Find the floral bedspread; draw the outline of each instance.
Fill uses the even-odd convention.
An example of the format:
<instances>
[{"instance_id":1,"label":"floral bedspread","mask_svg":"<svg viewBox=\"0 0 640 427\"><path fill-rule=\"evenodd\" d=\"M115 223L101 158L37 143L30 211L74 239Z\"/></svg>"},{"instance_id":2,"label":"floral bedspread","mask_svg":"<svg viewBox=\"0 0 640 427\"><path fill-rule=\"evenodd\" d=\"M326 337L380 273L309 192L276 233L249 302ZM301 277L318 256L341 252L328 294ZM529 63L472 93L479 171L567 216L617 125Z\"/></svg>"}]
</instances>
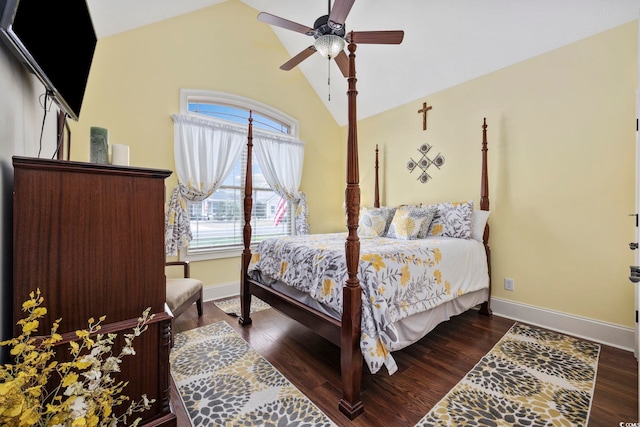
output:
<instances>
[{"instance_id":1,"label":"floral bedspread","mask_svg":"<svg viewBox=\"0 0 640 427\"><path fill-rule=\"evenodd\" d=\"M389 350L398 337L394 322L416 313L424 311L462 295L489 286L488 273L483 244L472 239L438 238L433 237L408 241L380 237L360 239L361 251L358 275L362 289L361 351L371 372L376 373L384 364L391 375L398 369ZM306 293L318 301L342 313L342 288L348 279L344 247L347 234L343 232L268 239L259 244L249 266L249 274L259 270L262 275L281 281Z\"/></svg>"}]
</instances>

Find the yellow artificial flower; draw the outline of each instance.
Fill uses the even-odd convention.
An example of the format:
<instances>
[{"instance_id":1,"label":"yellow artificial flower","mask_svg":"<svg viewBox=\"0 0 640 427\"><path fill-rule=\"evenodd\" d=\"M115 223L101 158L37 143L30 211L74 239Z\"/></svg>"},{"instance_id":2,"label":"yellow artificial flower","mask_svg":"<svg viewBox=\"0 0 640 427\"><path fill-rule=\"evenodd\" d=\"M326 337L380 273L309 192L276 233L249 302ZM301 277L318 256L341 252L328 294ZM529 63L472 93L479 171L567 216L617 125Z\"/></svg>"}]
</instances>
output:
<instances>
[{"instance_id":1,"label":"yellow artificial flower","mask_svg":"<svg viewBox=\"0 0 640 427\"><path fill-rule=\"evenodd\" d=\"M90 360L86 359L82 359L80 360L75 362L74 365L76 367L79 369L85 369L91 366L92 364Z\"/></svg>"},{"instance_id":2,"label":"yellow artificial flower","mask_svg":"<svg viewBox=\"0 0 640 427\"><path fill-rule=\"evenodd\" d=\"M27 389L26 392L32 397L38 398L39 397L42 395L42 391L40 386L35 386Z\"/></svg>"},{"instance_id":3,"label":"yellow artificial flower","mask_svg":"<svg viewBox=\"0 0 640 427\"><path fill-rule=\"evenodd\" d=\"M59 334L55 333L51 335L43 341L43 345L52 345L62 340L62 336Z\"/></svg>"},{"instance_id":4,"label":"yellow artificial flower","mask_svg":"<svg viewBox=\"0 0 640 427\"><path fill-rule=\"evenodd\" d=\"M33 298L33 294L31 297L31 298L23 303L22 306L23 311L27 311L28 310L35 307L37 305L37 301Z\"/></svg>"},{"instance_id":5,"label":"yellow artificial flower","mask_svg":"<svg viewBox=\"0 0 640 427\"><path fill-rule=\"evenodd\" d=\"M32 315L35 317L42 317L47 314L47 309L44 307L37 307L33 309Z\"/></svg>"},{"instance_id":6,"label":"yellow artificial flower","mask_svg":"<svg viewBox=\"0 0 640 427\"><path fill-rule=\"evenodd\" d=\"M130 399L121 394L127 382L114 382L111 376L115 359L119 364L123 355L135 354L132 347L133 338L138 336L147 329L147 325L153 317L148 308L144 311L132 333L125 335L125 345L118 356L111 353L117 334L97 334L105 317L101 316L96 324L93 318L88 321L89 329L76 332L77 340L69 343L71 362L58 363L55 359L55 347L63 338L57 331L61 318L53 322L50 336L38 341L30 335L39 327L39 319L47 314L47 309L41 305L44 300L39 291L30 293L30 298L22 305L27 316L16 323L22 328L22 333L17 337L1 342L1 346L11 346L10 353L17 363L0 365L0 426L15 427L84 426L93 427L100 425L137 425L140 419L135 420L129 419L134 413L149 409L154 401L143 395L140 401L132 402L129 407L115 415L111 409Z\"/></svg>"},{"instance_id":7,"label":"yellow artificial flower","mask_svg":"<svg viewBox=\"0 0 640 427\"><path fill-rule=\"evenodd\" d=\"M25 351L26 344L21 342L14 346L10 352L11 356L15 356L22 353L24 351Z\"/></svg>"},{"instance_id":8,"label":"yellow artificial flower","mask_svg":"<svg viewBox=\"0 0 640 427\"><path fill-rule=\"evenodd\" d=\"M30 334L34 331L36 331L39 325L39 321L35 319L25 323L25 324L22 329L25 334Z\"/></svg>"},{"instance_id":9,"label":"yellow artificial flower","mask_svg":"<svg viewBox=\"0 0 640 427\"><path fill-rule=\"evenodd\" d=\"M104 413L107 417L111 415L112 411L112 406L110 403L106 402L104 403L103 404L103 408L102 408Z\"/></svg>"},{"instance_id":10,"label":"yellow artificial flower","mask_svg":"<svg viewBox=\"0 0 640 427\"><path fill-rule=\"evenodd\" d=\"M77 329L76 334L77 337L82 339L90 337L89 336L89 332L86 330L78 330Z\"/></svg>"},{"instance_id":11,"label":"yellow artificial flower","mask_svg":"<svg viewBox=\"0 0 640 427\"><path fill-rule=\"evenodd\" d=\"M76 372L72 372L63 378L62 385L65 388L74 383L78 381L79 376Z\"/></svg>"},{"instance_id":12,"label":"yellow artificial flower","mask_svg":"<svg viewBox=\"0 0 640 427\"><path fill-rule=\"evenodd\" d=\"M21 414L20 419L20 426L32 426L36 424L40 419L37 409L34 407L32 407L27 409Z\"/></svg>"},{"instance_id":13,"label":"yellow artificial flower","mask_svg":"<svg viewBox=\"0 0 640 427\"><path fill-rule=\"evenodd\" d=\"M60 407L58 406L56 406L50 403L47 403L46 406L45 414L54 414L59 412L60 411Z\"/></svg>"},{"instance_id":14,"label":"yellow artificial flower","mask_svg":"<svg viewBox=\"0 0 640 427\"><path fill-rule=\"evenodd\" d=\"M94 414L92 414L88 417L87 422L88 426L91 427L97 426L99 422L99 418ZM112 411L109 411L109 415L105 414L106 417L110 416L111 412Z\"/></svg>"},{"instance_id":15,"label":"yellow artificial flower","mask_svg":"<svg viewBox=\"0 0 640 427\"><path fill-rule=\"evenodd\" d=\"M0 384L0 416L3 416L11 418L18 416L22 411L24 402L24 398L19 391L19 387L16 387L16 380L10 381Z\"/></svg>"},{"instance_id":16,"label":"yellow artificial flower","mask_svg":"<svg viewBox=\"0 0 640 427\"><path fill-rule=\"evenodd\" d=\"M86 420L84 417L79 417L72 421L72 427L82 427L87 425Z\"/></svg>"}]
</instances>

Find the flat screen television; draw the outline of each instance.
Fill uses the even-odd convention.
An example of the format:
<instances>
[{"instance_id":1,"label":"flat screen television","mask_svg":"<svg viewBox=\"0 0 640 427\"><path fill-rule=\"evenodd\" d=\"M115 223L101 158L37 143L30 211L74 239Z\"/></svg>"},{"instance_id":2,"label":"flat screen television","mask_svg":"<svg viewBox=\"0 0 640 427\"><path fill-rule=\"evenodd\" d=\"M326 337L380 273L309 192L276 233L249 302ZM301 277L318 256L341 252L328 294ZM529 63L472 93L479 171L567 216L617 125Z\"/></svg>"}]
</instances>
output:
<instances>
[{"instance_id":1,"label":"flat screen television","mask_svg":"<svg viewBox=\"0 0 640 427\"><path fill-rule=\"evenodd\" d=\"M24 64L40 79L48 93L63 111L74 120L78 120L97 40L89 10L85 0L0 0L0 36Z\"/></svg>"}]
</instances>

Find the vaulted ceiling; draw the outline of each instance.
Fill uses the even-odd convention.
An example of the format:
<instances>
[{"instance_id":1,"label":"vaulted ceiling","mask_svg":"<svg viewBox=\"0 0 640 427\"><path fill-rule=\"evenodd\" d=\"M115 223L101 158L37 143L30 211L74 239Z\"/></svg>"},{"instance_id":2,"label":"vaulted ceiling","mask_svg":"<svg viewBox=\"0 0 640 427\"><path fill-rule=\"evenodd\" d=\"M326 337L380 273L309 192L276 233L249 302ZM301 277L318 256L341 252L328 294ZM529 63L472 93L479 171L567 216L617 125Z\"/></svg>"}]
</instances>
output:
<instances>
[{"instance_id":1,"label":"vaulted ceiling","mask_svg":"<svg viewBox=\"0 0 640 427\"><path fill-rule=\"evenodd\" d=\"M404 30L404 39L401 45L360 45L357 50L358 118L365 118L428 95L544 53L639 18L640 0L406 0L388 1L356 0L346 20L347 31ZM220 3L227 0L88 0L98 38L104 37ZM346 81L335 64L328 65L326 59L315 53L298 66L339 125L346 125L347 118ZM240 0L258 12L263 11L311 27L317 18L327 14L327 0ZM275 34L292 57L313 43L313 37L273 26ZM328 75L332 80L329 88Z\"/></svg>"}]
</instances>

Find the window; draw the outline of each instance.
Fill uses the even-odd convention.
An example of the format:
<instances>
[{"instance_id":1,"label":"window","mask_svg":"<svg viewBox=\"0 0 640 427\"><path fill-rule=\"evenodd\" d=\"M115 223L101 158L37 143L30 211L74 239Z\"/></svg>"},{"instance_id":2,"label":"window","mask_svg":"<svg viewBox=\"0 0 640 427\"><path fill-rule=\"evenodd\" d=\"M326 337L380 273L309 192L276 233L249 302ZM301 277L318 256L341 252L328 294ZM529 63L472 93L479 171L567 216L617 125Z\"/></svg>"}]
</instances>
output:
<instances>
[{"instance_id":1,"label":"window","mask_svg":"<svg viewBox=\"0 0 640 427\"><path fill-rule=\"evenodd\" d=\"M217 191L207 199L201 202L189 202L188 210L193 238L183 257L190 259L212 259L239 255L243 248L243 233L244 189L247 155L246 148L231 172ZM182 90L181 95L181 110L190 114L197 114L218 120L247 126L250 110L254 129L297 136L297 122L288 116L272 108L248 99L216 92ZM270 187L262 175L255 153L252 157L253 171L252 244L270 237L292 234L293 222L290 209L282 216L282 207L288 205Z\"/></svg>"}]
</instances>

